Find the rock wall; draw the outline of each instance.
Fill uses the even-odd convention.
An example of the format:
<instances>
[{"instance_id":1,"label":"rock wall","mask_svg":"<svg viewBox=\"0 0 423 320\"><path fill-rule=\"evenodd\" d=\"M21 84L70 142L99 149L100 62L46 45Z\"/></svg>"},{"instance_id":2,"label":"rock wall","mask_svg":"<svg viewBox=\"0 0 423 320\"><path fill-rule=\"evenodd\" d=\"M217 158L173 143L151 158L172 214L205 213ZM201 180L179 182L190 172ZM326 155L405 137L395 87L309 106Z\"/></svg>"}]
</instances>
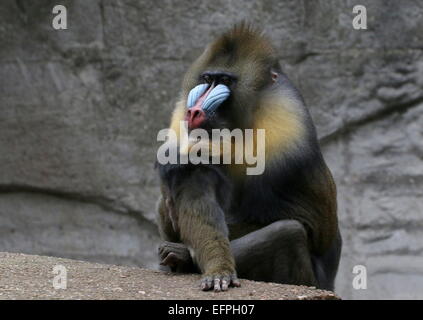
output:
<instances>
[{"instance_id":1,"label":"rock wall","mask_svg":"<svg viewBox=\"0 0 423 320\"><path fill-rule=\"evenodd\" d=\"M92 261L153 267L158 236L154 220L154 208L157 195L157 181L153 170L157 131L165 127L177 95L184 70L210 40L235 22L245 19L261 26L279 50L281 64L288 75L302 92L315 120L324 153L338 185L339 214L344 243L343 253L336 291L342 298L423 298L423 200L423 3L419 1L371 0L263 1L199 1L75 0L59 1L68 8L68 30L54 30L51 25L54 0L2 0L0 8L0 250L78 258ZM352 7L357 4L366 5L368 18L368 30L352 29ZM366 290L353 290L353 266L366 265L368 278Z\"/></svg>"}]
</instances>

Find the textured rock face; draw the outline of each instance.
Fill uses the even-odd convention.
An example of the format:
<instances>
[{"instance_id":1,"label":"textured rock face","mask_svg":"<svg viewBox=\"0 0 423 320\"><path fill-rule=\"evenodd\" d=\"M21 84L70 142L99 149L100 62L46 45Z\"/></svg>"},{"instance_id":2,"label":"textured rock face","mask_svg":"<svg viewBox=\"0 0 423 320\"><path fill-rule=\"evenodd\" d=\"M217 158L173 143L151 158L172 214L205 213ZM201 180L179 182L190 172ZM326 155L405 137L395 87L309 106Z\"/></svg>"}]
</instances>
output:
<instances>
[{"instance_id":1,"label":"textured rock face","mask_svg":"<svg viewBox=\"0 0 423 320\"><path fill-rule=\"evenodd\" d=\"M325 156L338 184L339 213L344 245L336 292L343 298L423 298L423 218L423 51L423 4L419 1L360 1L367 9L369 29L360 31L351 28L353 1L177 1L139 1L133 0L61 1L68 9L68 30L55 31L51 26L52 8L57 1L43 0L34 2L5 0L0 6L0 250L52 255L97 261L152 267L155 263L155 253L158 236L154 221L154 208L157 195L157 181L153 170L157 131L165 127L177 96L183 71L213 37L237 21L246 19L261 26L279 50L281 64L288 75L302 92L315 120ZM354 265L367 266L367 290L355 290L352 286Z\"/></svg>"}]
</instances>

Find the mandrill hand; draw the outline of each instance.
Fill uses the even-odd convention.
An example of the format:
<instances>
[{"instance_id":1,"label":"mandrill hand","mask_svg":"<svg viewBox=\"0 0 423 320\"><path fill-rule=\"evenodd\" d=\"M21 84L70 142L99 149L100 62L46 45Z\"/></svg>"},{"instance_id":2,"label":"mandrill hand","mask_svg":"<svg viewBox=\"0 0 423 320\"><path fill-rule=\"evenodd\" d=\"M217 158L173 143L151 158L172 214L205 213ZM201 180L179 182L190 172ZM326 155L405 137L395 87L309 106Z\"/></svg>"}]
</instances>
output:
<instances>
[{"instance_id":1,"label":"mandrill hand","mask_svg":"<svg viewBox=\"0 0 423 320\"><path fill-rule=\"evenodd\" d=\"M226 291L227 291L229 287L240 287L241 285L237 277L236 273L231 273L233 274L221 274L207 275L201 279L200 286L201 290L205 291L213 289L215 292Z\"/></svg>"}]
</instances>

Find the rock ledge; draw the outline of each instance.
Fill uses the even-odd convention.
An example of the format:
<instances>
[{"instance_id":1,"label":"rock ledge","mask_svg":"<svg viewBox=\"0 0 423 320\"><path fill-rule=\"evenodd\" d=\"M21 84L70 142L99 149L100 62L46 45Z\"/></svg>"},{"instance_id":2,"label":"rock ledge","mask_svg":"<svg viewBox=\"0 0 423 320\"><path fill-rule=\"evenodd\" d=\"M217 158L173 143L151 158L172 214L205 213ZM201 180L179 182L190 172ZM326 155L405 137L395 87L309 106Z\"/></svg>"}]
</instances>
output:
<instances>
[{"instance_id":1,"label":"rock ledge","mask_svg":"<svg viewBox=\"0 0 423 320\"><path fill-rule=\"evenodd\" d=\"M53 257L30 255L15 253L0 253L0 299L143 299L178 299L182 300L191 299L267 299L284 300L288 299L297 300L317 300L340 299L334 293L303 286L297 286L241 280L242 287L219 293L209 292L203 292L198 289L199 275L186 275L172 274L139 268L108 265L87 262ZM52 271L56 265L65 266L67 275L67 289L54 289L53 280L56 275Z\"/></svg>"}]
</instances>

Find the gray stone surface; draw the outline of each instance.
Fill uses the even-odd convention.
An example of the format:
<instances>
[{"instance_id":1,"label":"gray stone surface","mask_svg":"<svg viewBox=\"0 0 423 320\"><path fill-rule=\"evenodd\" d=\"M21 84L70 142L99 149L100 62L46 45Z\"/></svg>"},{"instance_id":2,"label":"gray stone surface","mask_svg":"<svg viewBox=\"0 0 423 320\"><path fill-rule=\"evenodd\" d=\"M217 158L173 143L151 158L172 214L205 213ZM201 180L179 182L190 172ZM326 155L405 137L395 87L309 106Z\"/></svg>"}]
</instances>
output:
<instances>
[{"instance_id":1,"label":"gray stone surface","mask_svg":"<svg viewBox=\"0 0 423 320\"><path fill-rule=\"evenodd\" d=\"M158 130L166 126L178 92L183 71L213 37L236 22L245 19L261 26L279 50L281 63L286 72L302 92L312 112L327 160L334 173L339 193L339 215L345 244L336 290L342 298L423 298L423 199L423 3L417 0L307 1L290 0L248 1L197 1L77 0L59 1L68 7L68 30L56 31L51 27L53 0L25 1L2 0L0 9L0 250L52 255L103 262L151 267L155 264L155 248L158 237L154 221L154 207L157 194L157 183L153 168ZM356 3L367 6L368 30L358 31L352 28L352 8ZM368 274L368 290L354 290L352 268L358 264L366 265Z\"/></svg>"}]
</instances>

